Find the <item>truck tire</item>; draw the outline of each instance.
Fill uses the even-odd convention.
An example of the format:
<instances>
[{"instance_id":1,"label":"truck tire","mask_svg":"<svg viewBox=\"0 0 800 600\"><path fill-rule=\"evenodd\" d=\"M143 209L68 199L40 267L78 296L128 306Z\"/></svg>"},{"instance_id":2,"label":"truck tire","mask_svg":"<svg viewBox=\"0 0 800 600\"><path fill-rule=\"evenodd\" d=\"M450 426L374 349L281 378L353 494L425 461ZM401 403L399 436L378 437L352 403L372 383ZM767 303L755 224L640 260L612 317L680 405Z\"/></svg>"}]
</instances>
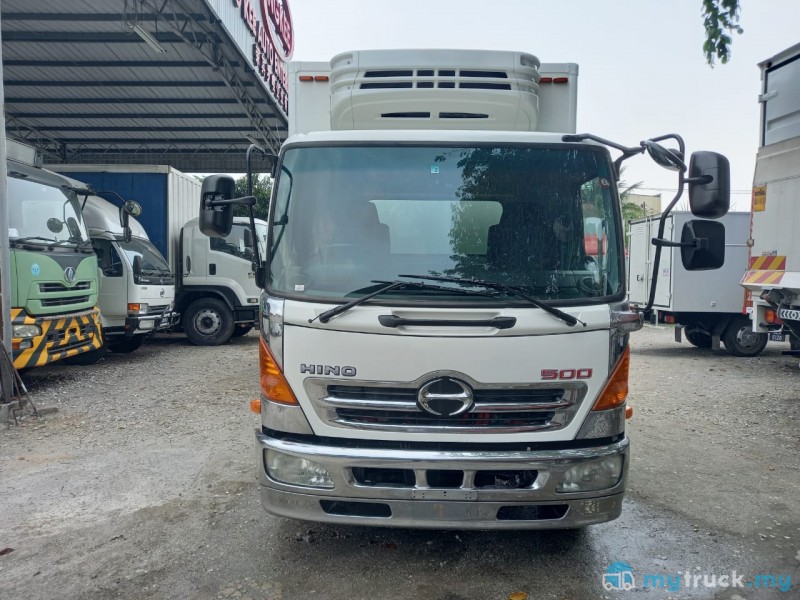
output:
<instances>
[{"instance_id":1,"label":"truck tire","mask_svg":"<svg viewBox=\"0 0 800 600\"><path fill-rule=\"evenodd\" d=\"M201 298L191 303L184 313L183 322L183 328L190 342L195 345L204 346L212 346L224 344L231 338L234 328L234 324L230 309L224 302L215 298Z\"/></svg>"},{"instance_id":2,"label":"truck tire","mask_svg":"<svg viewBox=\"0 0 800 600\"><path fill-rule=\"evenodd\" d=\"M756 333L752 331L752 324L749 318L745 316L737 316L732 319L723 333L722 340L728 352L733 356L746 357L751 357L756 356L762 352L766 346L768 341L768 336L764 333Z\"/></svg>"},{"instance_id":3,"label":"truck tire","mask_svg":"<svg viewBox=\"0 0 800 600\"><path fill-rule=\"evenodd\" d=\"M108 348L111 352L118 353L131 353L138 349L143 344L145 336L143 335L136 335L129 338L124 338L108 341Z\"/></svg>"},{"instance_id":4,"label":"truck tire","mask_svg":"<svg viewBox=\"0 0 800 600\"><path fill-rule=\"evenodd\" d=\"M244 336L248 333L253 329L253 325L239 325L235 326L232 334L232 338L236 338Z\"/></svg>"},{"instance_id":5,"label":"truck tire","mask_svg":"<svg viewBox=\"0 0 800 600\"><path fill-rule=\"evenodd\" d=\"M689 343L696 347L706 349L710 349L712 344L712 339L710 335L699 331L690 331L684 327L684 335Z\"/></svg>"},{"instance_id":6,"label":"truck tire","mask_svg":"<svg viewBox=\"0 0 800 600\"><path fill-rule=\"evenodd\" d=\"M790 340L790 349L793 351L800 351L800 338L797 337L793 334L791 332L789 336Z\"/></svg>"}]
</instances>

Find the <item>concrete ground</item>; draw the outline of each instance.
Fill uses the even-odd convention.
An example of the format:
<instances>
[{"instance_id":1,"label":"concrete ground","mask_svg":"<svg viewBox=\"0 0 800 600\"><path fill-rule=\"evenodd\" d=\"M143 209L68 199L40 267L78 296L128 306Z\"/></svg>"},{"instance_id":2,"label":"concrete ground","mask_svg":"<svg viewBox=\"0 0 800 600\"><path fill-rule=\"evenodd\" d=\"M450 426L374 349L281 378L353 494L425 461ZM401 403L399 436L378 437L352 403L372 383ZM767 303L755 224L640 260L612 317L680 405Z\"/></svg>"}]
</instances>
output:
<instances>
[{"instance_id":1,"label":"concrete ground","mask_svg":"<svg viewBox=\"0 0 800 600\"><path fill-rule=\"evenodd\" d=\"M258 422L246 405L257 393L257 332L217 349L192 347L180 336L158 338L132 355L111 355L93 367L52 366L31 372L25 377L35 403L58 407L58 413L0 430L0 598L50 599L159 598L346 599L393 598L434 600L652 598L800 598L800 370L796 360L779 354L788 344L770 345L759 358L737 358L673 342L671 329L648 327L632 336L631 404L636 412L629 426L632 448L629 489L621 519L579 532L478 532L424 531L319 525L271 517L261 509L254 479L253 431ZM602 588L603 572L618 560L631 565L637 587L627 592ZM705 587L704 582L733 572L734 587Z\"/></svg>"}]
</instances>

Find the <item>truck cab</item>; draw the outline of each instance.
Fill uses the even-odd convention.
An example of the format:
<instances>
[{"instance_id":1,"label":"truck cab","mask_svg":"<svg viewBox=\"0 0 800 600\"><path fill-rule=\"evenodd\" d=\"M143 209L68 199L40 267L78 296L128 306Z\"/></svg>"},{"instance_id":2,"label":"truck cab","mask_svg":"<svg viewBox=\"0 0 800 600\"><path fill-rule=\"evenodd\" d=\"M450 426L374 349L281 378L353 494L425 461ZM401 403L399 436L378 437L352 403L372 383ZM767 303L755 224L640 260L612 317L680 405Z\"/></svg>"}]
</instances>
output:
<instances>
[{"instance_id":1,"label":"truck cab","mask_svg":"<svg viewBox=\"0 0 800 600\"><path fill-rule=\"evenodd\" d=\"M187 336L192 343L199 345L218 345L226 342L232 337L239 337L249 332L258 320L259 295L261 291L256 284L253 263L257 246L262 257L266 250L267 224L261 220L255 219L256 237L252 235L249 218L235 217L230 232L224 238L211 238L201 233L197 218L188 221L181 229L179 240L179 301L177 308L183 316L182 325Z\"/></svg>"},{"instance_id":2,"label":"truck cab","mask_svg":"<svg viewBox=\"0 0 800 600\"><path fill-rule=\"evenodd\" d=\"M108 349L114 352L131 352L139 348L149 334L170 329L179 317L173 310L175 294L174 277L165 259L150 241L142 225L133 217L127 218L130 235L126 236L122 222L121 208L98 196L89 196L81 208L98 261L99 271L99 304Z\"/></svg>"},{"instance_id":3,"label":"truck cab","mask_svg":"<svg viewBox=\"0 0 800 600\"><path fill-rule=\"evenodd\" d=\"M267 254L255 277L262 287L259 358L261 423L255 434L261 501L269 513L314 521L384 526L474 529L577 528L614 519L621 513L630 453L626 432L630 333L642 326L642 317L626 303L623 235L617 184L621 159L612 160L609 144L627 157L649 151L662 165L681 171L679 190L684 186L683 142L676 153L650 140L630 149L588 134L574 135L577 64L545 65L528 53L448 50L351 51L334 57L327 67L318 63L290 65L290 136L279 153L269 215ZM214 175L203 182L199 229L213 238L226 236L232 227L232 204L253 199L232 199L233 180ZM706 269L719 262L717 228L702 221L685 234L684 259ZM712 233L699 245L692 236L706 228ZM714 177L692 175L687 181L710 183ZM722 161L708 156L717 174Z\"/></svg>"},{"instance_id":4,"label":"truck cab","mask_svg":"<svg viewBox=\"0 0 800 600\"><path fill-rule=\"evenodd\" d=\"M8 162L8 219L10 248L12 344L14 366L18 369L35 367L66 359L77 362L94 358L103 341L100 313L97 307L98 281L97 262L80 209L80 198L90 191L78 182L41 168L41 160L34 148L7 139Z\"/></svg>"}]
</instances>

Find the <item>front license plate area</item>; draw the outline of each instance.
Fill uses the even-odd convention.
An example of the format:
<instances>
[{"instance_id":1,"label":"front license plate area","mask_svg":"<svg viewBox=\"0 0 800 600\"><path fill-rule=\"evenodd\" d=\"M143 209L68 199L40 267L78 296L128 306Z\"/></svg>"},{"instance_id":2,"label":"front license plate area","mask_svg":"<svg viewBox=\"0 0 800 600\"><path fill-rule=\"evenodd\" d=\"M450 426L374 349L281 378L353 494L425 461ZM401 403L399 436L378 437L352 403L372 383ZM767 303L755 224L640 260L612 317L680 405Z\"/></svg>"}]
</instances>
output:
<instances>
[{"instance_id":1,"label":"front license plate area","mask_svg":"<svg viewBox=\"0 0 800 600\"><path fill-rule=\"evenodd\" d=\"M477 500L477 490L472 490L450 489L444 490L422 489L414 489L412 492L412 499L417 500L446 500L469 501Z\"/></svg>"}]
</instances>

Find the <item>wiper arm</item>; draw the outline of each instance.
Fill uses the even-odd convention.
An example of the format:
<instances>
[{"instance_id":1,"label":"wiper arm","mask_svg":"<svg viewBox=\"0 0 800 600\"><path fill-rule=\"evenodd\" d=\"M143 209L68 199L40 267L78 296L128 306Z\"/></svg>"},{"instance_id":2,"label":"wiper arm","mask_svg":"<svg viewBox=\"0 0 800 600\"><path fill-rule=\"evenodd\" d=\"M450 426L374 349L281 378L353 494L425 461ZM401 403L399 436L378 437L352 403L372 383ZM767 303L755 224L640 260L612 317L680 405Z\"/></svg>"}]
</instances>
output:
<instances>
[{"instance_id":1,"label":"wiper arm","mask_svg":"<svg viewBox=\"0 0 800 600\"><path fill-rule=\"evenodd\" d=\"M354 307L365 302L373 297L391 290L403 287L408 287L411 282L395 281L381 287L373 292L355 299L351 301L328 310L321 313L314 318L307 321L313 323L317 319L326 324L331 318L349 310Z\"/></svg>"},{"instance_id":2,"label":"wiper arm","mask_svg":"<svg viewBox=\"0 0 800 600\"><path fill-rule=\"evenodd\" d=\"M323 323L327 322L332 318L349 310L354 307L363 303L380 294L396 289L421 289L428 290L445 291L453 293L488 296L492 296L492 294L459 289L442 286L437 286L420 282L396 281L373 281L373 283L382 284L386 284L370 293L321 313L316 317L307 322L312 323L318 319Z\"/></svg>"},{"instance_id":3,"label":"wiper arm","mask_svg":"<svg viewBox=\"0 0 800 600\"><path fill-rule=\"evenodd\" d=\"M472 278L464 278L441 276L424 275L400 274L399 277L404 277L430 280L477 286L508 293L526 300L534 306L562 320L570 326L573 326L580 322L585 328L587 324L577 318L531 296L524 288L509 285L497 282L476 279Z\"/></svg>"},{"instance_id":4,"label":"wiper arm","mask_svg":"<svg viewBox=\"0 0 800 600\"><path fill-rule=\"evenodd\" d=\"M29 236L25 237L15 238L9 240L10 244L22 244L30 242L43 242L47 245L48 249L52 249L56 245L60 243L56 240L51 238L47 238L39 236Z\"/></svg>"}]
</instances>

